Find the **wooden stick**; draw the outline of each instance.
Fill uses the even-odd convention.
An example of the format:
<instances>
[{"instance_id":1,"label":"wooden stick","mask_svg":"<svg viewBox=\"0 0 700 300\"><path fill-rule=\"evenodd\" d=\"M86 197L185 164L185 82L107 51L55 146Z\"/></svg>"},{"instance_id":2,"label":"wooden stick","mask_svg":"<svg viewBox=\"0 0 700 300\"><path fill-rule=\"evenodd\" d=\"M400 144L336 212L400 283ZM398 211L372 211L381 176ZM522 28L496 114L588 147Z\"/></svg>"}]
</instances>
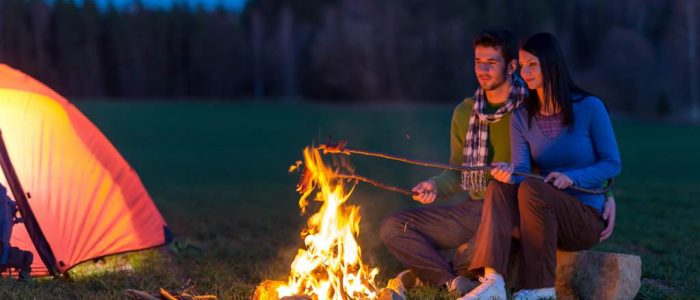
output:
<instances>
[{"instance_id":1,"label":"wooden stick","mask_svg":"<svg viewBox=\"0 0 700 300\"><path fill-rule=\"evenodd\" d=\"M381 158L398 161L411 164L429 167L459 171L471 171L486 170L487 167L490 172L491 167L487 166L481 167L469 167L431 162L416 160L394 155L377 152L372 152L358 149L344 148L338 147L334 145L322 144L317 148L323 151L324 154L346 154L344 155L356 154Z\"/></svg>"},{"instance_id":2,"label":"wooden stick","mask_svg":"<svg viewBox=\"0 0 700 300\"><path fill-rule=\"evenodd\" d=\"M182 294L188 293L194 289L195 285L193 284L188 286L187 286L179 293Z\"/></svg>"},{"instance_id":3,"label":"wooden stick","mask_svg":"<svg viewBox=\"0 0 700 300\"><path fill-rule=\"evenodd\" d=\"M126 289L126 293L128 297L133 299L148 300L161 300L143 291L142 291L131 289Z\"/></svg>"},{"instance_id":4,"label":"wooden stick","mask_svg":"<svg viewBox=\"0 0 700 300\"><path fill-rule=\"evenodd\" d=\"M340 178L355 180L361 181L372 185L376 187L390 191L397 192L408 196L412 196L417 193L400 188L389 185L364 177L356 175L339 174L334 175Z\"/></svg>"},{"instance_id":5,"label":"wooden stick","mask_svg":"<svg viewBox=\"0 0 700 300\"><path fill-rule=\"evenodd\" d=\"M343 154L347 155L354 154L382 158L417 165L435 168L457 171L478 171L489 172L494 168L491 166L461 166L439 163L417 160L399 156L378 152L373 152L364 150L347 148L345 146L345 142L341 142L337 145L331 144L323 144L316 148L323 151L324 154ZM588 189L571 185L568 189L591 194L603 194L608 192L614 184L614 178L609 179L606 187L602 189ZM513 175L537 179L544 180L544 176L521 172L513 172ZM399 188L391 187L397 189Z\"/></svg>"},{"instance_id":6,"label":"wooden stick","mask_svg":"<svg viewBox=\"0 0 700 300\"><path fill-rule=\"evenodd\" d=\"M161 296L168 300L177 300L177 298L176 298L166 290L162 288L160 288L159 292Z\"/></svg>"}]
</instances>

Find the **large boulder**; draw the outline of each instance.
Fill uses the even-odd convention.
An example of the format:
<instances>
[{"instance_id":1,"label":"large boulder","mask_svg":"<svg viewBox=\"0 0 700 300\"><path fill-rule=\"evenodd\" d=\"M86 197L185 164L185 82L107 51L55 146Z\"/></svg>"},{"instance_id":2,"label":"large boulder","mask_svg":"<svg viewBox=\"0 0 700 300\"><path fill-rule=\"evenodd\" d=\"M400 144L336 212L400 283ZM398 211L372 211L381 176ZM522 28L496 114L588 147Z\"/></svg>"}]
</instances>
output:
<instances>
[{"instance_id":1,"label":"large boulder","mask_svg":"<svg viewBox=\"0 0 700 300\"><path fill-rule=\"evenodd\" d=\"M590 251L571 252L557 251L556 285L557 299L597 299L604 300L633 299L639 290L641 282L641 260L639 256L621 254Z\"/></svg>"},{"instance_id":2,"label":"large boulder","mask_svg":"<svg viewBox=\"0 0 700 300\"><path fill-rule=\"evenodd\" d=\"M557 297L561 299L594 299L599 300L615 299L633 299L641 286L641 260L639 256L622 254L590 251L571 252L557 251L556 287ZM469 266L469 262L473 256L471 243L466 243L457 248L454 261L462 261L454 266L460 275L473 275L465 272ZM518 280L518 255L510 256L506 286L513 287Z\"/></svg>"}]
</instances>

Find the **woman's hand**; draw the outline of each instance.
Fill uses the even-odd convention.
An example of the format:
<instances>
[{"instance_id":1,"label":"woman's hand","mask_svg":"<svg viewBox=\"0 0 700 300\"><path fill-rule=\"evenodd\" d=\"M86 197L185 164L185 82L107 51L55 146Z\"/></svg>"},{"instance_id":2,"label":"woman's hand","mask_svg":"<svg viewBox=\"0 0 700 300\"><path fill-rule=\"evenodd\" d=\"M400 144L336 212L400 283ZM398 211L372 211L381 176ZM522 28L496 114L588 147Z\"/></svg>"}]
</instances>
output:
<instances>
[{"instance_id":1,"label":"woman's hand","mask_svg":"<svg viewBox=\"0 0 700 300\"><path fill-rule=\"evenodd\" d=\"M561 190L563 190L573 185L573 181L566 175L562 173L558 172L551 172L545 177L544 181L547 182L552 182L552 185Z\"/></svg>"},{"instance_id":2,"label":"woman's hand","mask_svg":"<svg viewBox=\"0 0 700 300\"><path fill-rule=\"evenodd\" d=\"M493 177L497 180L504 183L511 183L511 180L514 169L514 167L507 163L503 162L496 162L491 164L492 168L491 172L490 172Z\"/></svg>"},{"instance_id":3,"label":"woman's hand","mask_svg":"<svg viewBox=\"0 0 700 300\"><path fill-rule=\"evenodd\" d=\"M607 239L612 235L615 223L616 213L616 205L614 196L607 196L606 199L605 205L602 217L605 221L606 225L605 229L601 232L599 242L601 242Z\"/></svg>"}]
</instances>

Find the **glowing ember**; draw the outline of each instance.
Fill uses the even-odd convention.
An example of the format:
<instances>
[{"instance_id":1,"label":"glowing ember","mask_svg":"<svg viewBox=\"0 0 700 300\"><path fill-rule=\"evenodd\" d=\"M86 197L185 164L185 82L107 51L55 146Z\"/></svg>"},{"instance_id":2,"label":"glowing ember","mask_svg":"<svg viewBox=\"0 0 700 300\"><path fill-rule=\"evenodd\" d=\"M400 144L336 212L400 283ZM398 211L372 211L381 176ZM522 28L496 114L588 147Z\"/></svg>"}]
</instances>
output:
<instances>
[{"instance_id":1,"label":"glowing ember","mask_svg":"<svg viewBox=\"0 0 700 300\"><path fill-rule=\"evenodd\" d=\"M377 297L377 289L374 283L374 279L378 272L377 268L370 269L362 263L360 247L355 238L359 233L359 207L345 204L355 186L346 187L335 171L325 166L317 149L307 147L304 151L304 171L297 190L302 194L299 203L303 213L308 205L307 198L316 190L315 200L323 203L319 211L310 217L306 228L301 234L307 249L299 249L296 257L292 264L288 282L264 281L256 290L254 299L276 299L287 297L304 295L314 299L373 299Z\"/></svg>"}]
</instances>

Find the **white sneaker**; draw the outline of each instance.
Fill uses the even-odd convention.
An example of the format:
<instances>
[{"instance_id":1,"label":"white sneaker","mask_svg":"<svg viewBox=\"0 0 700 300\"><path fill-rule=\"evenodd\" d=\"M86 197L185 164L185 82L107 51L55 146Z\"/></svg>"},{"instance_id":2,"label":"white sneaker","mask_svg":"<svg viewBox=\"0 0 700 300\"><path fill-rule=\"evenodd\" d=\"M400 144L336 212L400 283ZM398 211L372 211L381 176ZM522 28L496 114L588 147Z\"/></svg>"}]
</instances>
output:
<instances>
[{"instance_id":1,"label":"white sneaker","mask_svg":"<svg viewBox=\"0 0 700 300\"><path fill-rule=\"evenodd\" d=\"M481 284L471 291L462 297L461 297L456 300L506 300L505 284L503 278L500 276L491 276L487 277L480 277L479 280Z\"/></svg>"},{"instance_id":2,"label":"white sneaker","mask_svg":"<svg viewBox=\"0 0 700 300\"><path fill-rule=\"evenodd\" d=\"M556 295L555 288L551 288L529 289L524 289L519 291L514 294L514 300L532 300L545 299L549 299L556 300Z\"/></svg>"}]
</instances>

